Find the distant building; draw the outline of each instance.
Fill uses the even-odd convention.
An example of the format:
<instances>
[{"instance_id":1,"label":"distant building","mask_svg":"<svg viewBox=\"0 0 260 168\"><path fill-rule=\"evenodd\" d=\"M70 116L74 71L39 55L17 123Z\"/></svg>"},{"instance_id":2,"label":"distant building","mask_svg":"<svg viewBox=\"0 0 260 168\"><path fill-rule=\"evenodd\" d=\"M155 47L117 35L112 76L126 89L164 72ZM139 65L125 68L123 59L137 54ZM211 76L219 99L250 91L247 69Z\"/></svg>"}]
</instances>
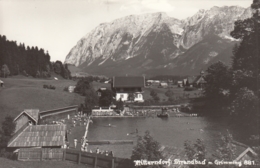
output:
<instances>
[{"instance_id":1,"label":"distant building","mask_svg":"<svg viewBox=\"0 0 260 168\"><path fill-rule=\"evenodd\" d=\"M235 154L236 156L235 161L242 161L242 162L246 160L251 160L251 161L255 159L255 157L259 156L258 155L252 148L242 143L236 141L232 141L232 143L235 147L235 152L236 150Z\"/></svg>"},{"instance_id":2,"label":"distant building","mask_svg":"<svg viewBox=\"0 0 260 168\"><path fill-rule=\"evenodd\" d=\"M183 87L183 81L177 81L178 88L179 87Z\"/></svg>"},{"instance_id":3,"label":"distant building","mask_svg":"<svg viewBox=\"0 0 260 168\"><path fill-rule=\"evenodd\" d=\"M90 75L87 73L81 72L77 72L76 74L75 72L75 77L81 78L88 77Z\"/></svg>"},{"instance_id":4,"label":"distant building","mask_svg":"<svg viewBox=\"0 0 260 168\"><path fill-rule=\"evenodd\" d=\"M146 81L147 85L158 86L160 85L161 81L157 80L148 80Z\"/></svg>"},{"instance_id":5,"label":"distant building","mask_svg":"<svg viewBox=\"0 0 260 168\"><path fill-rule=\"evenodd\" d=\"M201 71L200 75L196 77L197 78L193 81L193 85L198 88L204 88L206 84L204 73L204 71Z\"/></svg>"},{"instance_id":6,"label":"distant building","mask_svg":"<svg viewBox=\"0 0 260 168\"><path fill-rule=\"evenodd\" d=\"M74 88L75 90L76 86L70 86L69 85L68 90L70 93L74 92Z\"/></svg>"},{"instance_id":7,"label":"distant building","mask_svg":"<svg viewBox=\"0 0 260 168\"><path fill-rule=\"evenodd\" d=\"M20 129L26 124L37 125L39 120L39 109L26 109L20 113L14 120L15 124L16 122L16 127L15 132L16 132Z\"/></svg>"},{"instance_id":8,"label":"distant building","mask_svg":"<svg viewBox=\"0 0 260 168\"><path fill-rule=\"evenodd\" d=\"M116 76L118 77L113 77L112 89L116 94L116 99L118 102L121 98L122 101L129 101L129 95L133 95L134 97L134 101L138 102L142 102L144 101L142 93L143 92L142 90L145 86L145 81L144 77L137 76L139 77L129 76L122 77Z\"/></svg>"},{"instance_id":9,"label":"distant building","mask_svg":"<svg viewBox=\"0 0 260 168\"><path fill-rule=\"evenodd\" d=\"M168 87L168 83L164 82L161 82L160 85L160 87L167 88Z\"/></svg>"},{"instance_id":10,"label":"distant building","mask_svg":"<svg viewBox=\"0 0 260 168\"><path fill-rule=\"evenodd\" d=\"M200 88L204 88L206 83L204 73L204 71L201 71L200 75L196 76L192 76L185 79L183 79L183 84L184 86L195 87Z\"/></svg>"}]
</instances>

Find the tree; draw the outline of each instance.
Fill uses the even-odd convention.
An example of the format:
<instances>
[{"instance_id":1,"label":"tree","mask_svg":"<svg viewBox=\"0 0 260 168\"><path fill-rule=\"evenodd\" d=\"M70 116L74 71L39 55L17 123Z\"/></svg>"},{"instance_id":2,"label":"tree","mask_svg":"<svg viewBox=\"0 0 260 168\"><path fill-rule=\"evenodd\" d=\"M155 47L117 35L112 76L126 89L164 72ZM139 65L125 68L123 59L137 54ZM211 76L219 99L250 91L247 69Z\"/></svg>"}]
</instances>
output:
<instances>
[{"instance_id":1,"label":"tree","mask_svg":"<svg viewBox=\"0 0 260 168\"><path fill-rule=\"evenodd\" d=\"M153 89L150 93L150 96L155 100L153 101L159 102L160 100L160 98L154 90Z\"/></svg>"},{"instance_id":2,"label":"tree","mask_svg":"<svg viewBox=\"0 0 260 168\"><path fill-rule=\"evenodd\" d=\"M5 119L2 124L2 130L4 135L9 136L10 136L14 133L16 125L15 124L13 121L14 118L10 116L6 116L8 117L5 117Z\"/></svg>"},{"instance_id":3,"label":"tree","mask_svg":"<svg viewBox=\"0 0 260 168\"><path fill-rule=\"evenodd\" d=\"M10 71L7 65L5 64L3 65L2 66L2 71L1 69L2 75L4 78L5 78L10 75Z\"/></svg>"},{"instance_id":4,"label":"tree","mask_svg":"<svg viewBox=\"0 0 260 168\"><path fill-rule=\"evenodd\" d=\"M10 152L6 151L8 143L8 142L11 138L15 130L16 125L13 121L13 117L9 116L7 116L6 118L5 116L5 120L2 123L2 130L0 130L0 157L6 157L10 158L12 156L12 152Z\"/></svg>"},{"instance_id":5,"label":"tree","mask_svg":"<svg viewBox=\"0 0 260 168\"><path fill-rule=\"evenodd\" d=\"M260 113L258 107L260 103L260 99L259 98L253 91L248 89L249 88L241 88L235 96L237 97L233 100L233 101L230 106L231 114L232 119L241 127L248 130L247 133L249 133L255 130L259 132L260 127L255 127L258 125L259 119L259 115Z\"/></svg>"},{"instance_id":6,"label":"tree","mask_svg":"<svg viewBox=\"0 0 260 168\"><path fill-rule=\"evenodd\" d=\"M105 90L103 90L101 94L101 97L99 99L99 105L102 106L110 106L114 99L113 100L114 96L114 92L110 91L112 90L107 89Z\"/></svg>"},{"instance_id":7,"label":"tree","mask_svg":"<svg viewBox=\"0 0 260 168\"><path fill-rule=\"evenodd\" d=\"M158 142L155 140L154 140L149 131L146 131L144 136L138 136L137 144L136 145L133 149L131 158L133 161L136 160L140 160L157 161L164 158L160 150L160 146ZM163 167L162 165L155 165L151 166L140 166L143 167L156 168Z\"/></svg>"},{"instance_id":8,"label":"tree","mask_svg":"<svg viewBox=\"0 0 260 168\"><path fill-rule=\"evenodd\" d=\"M86 79L80 79L77 83L75 88L74 91L75 92L81 94L83 96L87 95L86 94L86 93L85 91L91 88L92 88L92 86L90 82Z\"/></svg>"},{"instance_id":9,"label":"tree","mask_svg":"<svg viewBox=\"0 0 260 168\"><path fill-rule=\"evenodd\" d=\"M190 141L185 141L184 145L185 151L186 157L187 155L187 160L191 160L196 159L198 161L205 161L206 157L206 149L203 141L199 139L197 139L197 141L193 144L192 145ZM195 165L191 165L190 168L204 167L205 166Z\"/></svg>"},{"instance_id":10,"label":"tree","mask_svg":"<svg viewBox=\"0 0 260 168\"><path fill-rule=\"evenodd\" d=\"M129 101L133 102L135 98L135 94L133 93L129 93L128 96L128 101Z\"/></svg>"},{"instance_id":11,"label":"tree","mask_svg":"<svg viewBox=\"0 0 260 168\"><path fill-rule=\"evenodd\" d=\"M169 97L169 98L174 96L174 92L170 89L168 89L165 93L166 96Z\"/></svg>"},{"instance_id":12,"label":"tree","mask_svg":"<svg viewBox=\"0 0 260 168\"><path fill-rule=\"evenodd\" d=\"M61 61L56 61L54 64L54 72L57 74L61 75L63 73L64 69L63 65Z\"/></svg>"},{"instance_id":13,"label":"tree","mask_svg":"<svg viewBox=\"0 0 260 168\"><path fill-rule=\"evenodd\" d=\"M260 5L260 0L254 0L251 6L253 13L252 17L242 21L240 20L235 22L235 26L233 30L230 35L237 39L241 39L242 40L240 44L237 48L234 53L233 59L232 68L234 72L234 81L233 85L237 88L234 92L239 91L240 88L245 87L255 92L255 93L259 92L260 85L259 80L260 68L260 42L259 44L260 36L260 17L259 13Z\"/></svg>"},{"instance_id":14,"label":"tree","mask_svg":"<svg viewBox=\"0 0 260 168\"><path fill-rule=\"evenodd\" d=\"M88 114L91 114L92 110L94 107L94 106L98 105L98 97L94 89L92 88L88 88L90 89L86 89L85 92L85 108Z\"/></svg>"},{"instance_id":15,"label":"tree","mask_svg":"<svg viewBox=\"0 0 260 168\"><path fill-rule=\"evenodd\" d=\"M124 103L120 97L120 100L116 102L115 106L116 104L116 109L121 110L121 111L124 110Z\"/></svg>"},{"instance_id":16,"label":"tree","mask_svg":"<svg viewBox=\"0 0 260 168\"><path fill-rule=\"evenodd\" d=\"M232 66L232 88L231 92L232 102L230 108L232 111L231 115L233 119L237 121L237 125L243 128L245 127L249 129L247 130L260 129L255 127L256 123L260 118L259 102L260 96L260 42L259 44L260 36L260 17L259 13L260 7L260 0L254 0L251 6L253 13L252 17L242 21L240 20L235 22L235 26L231 34L234 38L242 40L239 46L235 47L233 51ZM239 121L244 121L240 124Z\"/></svg>"},{"instance_id":17,"label":"tree","mask_svg":"<svg viewBox=\"0 0 260 168\"><path fill-rule=\"evenodd\" d=\"M207 71L207 75L205 76L205 80L207 83L204 90L204 94L207 99L207 105L210 106L220 107L225 106L229 103L229 97L231 85L231 81L232 77L231 76L231 72L228 66L227 66L222 62L218 61L220 62L215 63L208 67Z\"/></svg>"},{"instance_id":18,"label":"tree","mask_svg":"<svg viewBox=\"0 0 260 168\"><path fill-rule=\"evenodd\" d=\"M236 147L233 143L233 138L232 136L228 131L226 135L224 135L220 134L221 140L217 145L218 145L217 149L215 154L213 154L214 159L219 160L230 161L234 160L237 156L236 155Z\"/></svg>"}]
</instances>

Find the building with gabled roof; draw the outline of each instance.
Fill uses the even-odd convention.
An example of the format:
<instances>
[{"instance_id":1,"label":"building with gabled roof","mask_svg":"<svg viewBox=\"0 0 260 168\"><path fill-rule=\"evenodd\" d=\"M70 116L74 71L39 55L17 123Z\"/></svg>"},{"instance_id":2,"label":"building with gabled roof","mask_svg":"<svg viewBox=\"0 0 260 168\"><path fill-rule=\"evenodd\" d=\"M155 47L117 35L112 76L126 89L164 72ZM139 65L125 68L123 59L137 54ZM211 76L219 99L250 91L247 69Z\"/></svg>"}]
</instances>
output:
<instances>
[{"instance_id":1,"label":"building with gabled roof","mask_svg":"<svg viewBox=\"0 0 260 168\"><path fill-rule=\"evenodd\" d=\"M236 141L232 141L232 143L235 147L236 151L236 156L235 161L253 160L254 160L255 157L257 157L257 153L250 147L242 143Z\"/></svg>"},{"instance_id":2,"label":"building with gabled roof","mask_svg":"<svg viewBox=\"0 0 260 168\"><path fill-rule=\"evenodd\" d=\"M39 121L39 109L26 109L20 113L14 120L15 124L16 122L16 127L15 132L16 132L22 127L26 124L29 123L33 125L37 125Z\"/></svg>"},{"instance_id":3,"label":"building with gabled roof","mask_svg":"<svg viewBox=\"0 0 260 168\"><path fill-rule=\"evenodd\" d=\"M113 77L113 81L111 86L113 91L116 93L116 99L117 101L121 99L123 101L129 101L129 95L132 94L134 98L134 99L130 101L142 102L144 101L142 93L142 88L146 87L145 86L145 78L142 76L115 76L117 77Z\"/></svg>"},{"instance_id":4,"label":"building with gabled roof","mask_svg":"<svg viewBox=\"0 0 260 168\"><path fill-rule=\"evenodd\" d=\"M8 143L7 147L19 148L40 147L60 147L64 145L65 144L66 136L66 125L25 125L22 130L20 130L14 134L14 135L10 140Z\"/></svg>"}]
</instances>

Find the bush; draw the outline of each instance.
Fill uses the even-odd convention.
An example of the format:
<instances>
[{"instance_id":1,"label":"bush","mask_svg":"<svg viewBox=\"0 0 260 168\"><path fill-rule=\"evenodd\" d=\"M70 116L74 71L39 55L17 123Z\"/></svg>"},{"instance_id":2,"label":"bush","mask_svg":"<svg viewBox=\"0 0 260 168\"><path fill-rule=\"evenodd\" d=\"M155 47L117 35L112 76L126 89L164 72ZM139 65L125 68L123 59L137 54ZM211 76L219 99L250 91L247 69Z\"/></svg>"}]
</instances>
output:
<instances>
[{"instance_id":1,"label":"bush","mask_svg":"<svg viewBox=\"0 0 260 168\"><path fill-rule=\"evenodd\" d=\"M193 91L198 89L194 87L193 87L186 87L185 86L184 91Z\"/></svg>"},{"instance_id":2,"label":"bush","mask_svg":"<svg viewBox=\"0 0 260 168\"><path fill-rule=\"evenodd\" d=\"M68 91L68 87L66 87L62 90L64 91Z\"/></svg>"},{"instance_id":3,"label":"bush","mask_svg":"<svg viewBox=\"0 0 260 168\"><path fill-rule=\"evenodd\" d=\"M43 88L46 89L50 89L55 90L57 88L55 86L49 85L43 85Z\"/></svg>"}]
</instances>

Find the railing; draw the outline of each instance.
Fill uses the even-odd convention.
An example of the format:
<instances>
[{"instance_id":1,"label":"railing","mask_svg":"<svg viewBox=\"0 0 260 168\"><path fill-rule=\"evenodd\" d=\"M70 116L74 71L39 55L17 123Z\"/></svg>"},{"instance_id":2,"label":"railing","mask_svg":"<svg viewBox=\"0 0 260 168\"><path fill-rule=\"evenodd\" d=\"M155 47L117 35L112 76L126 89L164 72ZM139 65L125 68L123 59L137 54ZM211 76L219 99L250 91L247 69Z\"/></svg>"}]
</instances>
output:
<instances>
[{"instance_id":1,"label":"railing","mask_svg":"<svg viewBox=\"0 0 260 168\"><path fill-rule=\"evenodd\" d=\"M56 109L45 111L40 112L40 118L52 115L57 115L55 114L70 112L72 109L74 112L74 109L76 113L77 111L78 106L76 105L73 106L71 106L62 108Z\"/></svg>"}]
</instances>

